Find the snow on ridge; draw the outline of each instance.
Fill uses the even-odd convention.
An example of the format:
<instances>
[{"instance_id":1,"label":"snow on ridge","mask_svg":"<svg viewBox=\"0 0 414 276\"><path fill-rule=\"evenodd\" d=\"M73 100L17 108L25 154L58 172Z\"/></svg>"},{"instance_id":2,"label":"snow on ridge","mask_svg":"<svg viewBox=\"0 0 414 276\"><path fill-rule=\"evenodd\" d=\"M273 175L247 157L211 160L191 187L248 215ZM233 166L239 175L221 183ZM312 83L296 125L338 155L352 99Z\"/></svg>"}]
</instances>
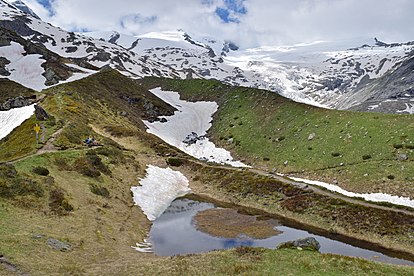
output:
<instances>
[{"instance_id":1,"label":"snow on ridge","mask_svg":"<svg viewBox=\"0 0 414 276\"><path fill-rule=\"evenodd\" d=\"M21 84L26 87L31 88L35 90L40 91L46 87L45 83L47 79L42 75L45 71L41 66L45 61L40 54L32 54L28 55L25 50L23 46L17 43L12 41L10 45L6 46L0 47L0 56L5 57L10 61L10 64L7 64L5 68L11 73L7 78Z\"/></svg>"},{"instance_id":2,"label":"snow on ridge","mask_svg":"<svg viewBox=\"0 0 414 276\"><path fill-rule=\"evenodd\" d=\"M7 111L0 111L0 139L2 139L8 135L10 133L16 128L22 124L22 123L33 115L35 110L34 105L34 104L24 107L11 109Z\"/></svg>"},{"instance_id":3,"label":"snow on ridge","mask_svg":"<svg viewBox=\"0 0 414 276\"><path fill-rule=\"evenodd\" d=\"M295 181L300 182L306 183L312 185L323 187L331 191L339 193L348 197L357 197L362 198L368 201L377 202L385 202L408 207L414 208L414 200L407 197L403 197L397 196L381 193L356 193L347 191L336 185L326 183L321 181L309 180L301 178L295 177L287 177Z\"/></svg>"},{"instance_id":4,"label":"snow on ridge","mask_svg":"<svg viewBox=\"0 0 414 276\"><path fill-rule=\"evenodd\" d=\"M168 121L163 123L159 122L153 122L143 121L148 128L147 132L155 135L162 139L167 143L198 159L206 160L222 164L227 164L236 167L248 167L240 161L234 161L230 153L226 150L222 148L218 148L207 138L200 139L193 144L188 145L182 141L194 131L199 137L207 134L207 130L211 127L212 115L217 111L218 107L217 102L208 102L204 101L194 102L189 102L181 100L178 92L170 91L164 91L159 88L149 90L155 95L167 103L178 109L173 116L163 116Z\"/></svg>"},{"instance_id":5,"label":"snow on ridge","mask_svg":"<svg viewBox=\"0 0 414 276\"><path fill-rule=\"evenodd\" d=\"M133 194L133 199L136 205L140 206L147 218L152 221L156 219L168 208L172 201L179 197L183 196L191 191L189 187L189 181L181 172L173 170L169 168L162 168L151 165L149 165L146 171L147 173L146 177L140 180L141 186L130 187Z\"/></svg>"}]
</instances>

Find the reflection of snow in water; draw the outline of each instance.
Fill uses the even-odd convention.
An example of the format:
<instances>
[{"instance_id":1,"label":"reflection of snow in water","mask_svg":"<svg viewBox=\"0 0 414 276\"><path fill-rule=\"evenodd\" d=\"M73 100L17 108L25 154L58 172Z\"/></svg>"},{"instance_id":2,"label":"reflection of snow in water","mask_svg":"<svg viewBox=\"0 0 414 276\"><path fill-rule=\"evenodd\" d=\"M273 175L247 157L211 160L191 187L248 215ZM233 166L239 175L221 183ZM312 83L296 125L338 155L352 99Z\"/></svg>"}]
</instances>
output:
<instances>
[{"instance_id":1,"label":"reflection of snow in water","mask_svg":"<svg viewBox=\"0 0 414 276\"><path fill-rule=\"evenodd\" d=\"M181 172L175 171L169 168L165 169L150 165L147 169L147 174L145 178L140 180L141 186L132 187L131 190L133 194L133 199L136 204L140 206L146 216L152 221L159 217L168 207L173 200L190 192L189 184L188 180Z\"/></svg>"},{"instance_id":2,"label":"reflection of snow in water","mask_svg":"<svg viewBox=\"0 0 414 276\"><path fill-rule=\"evenodd\" d=\"M0 139L1 139L7 136L12 130L21 125L24 121L32 116L35 110L34 105L35 104L32 105L19 108L15 108L7 111L0 111Z\"/></svg>"},{"instance_id":3,"label":"reflection of snow in water","mask_svg":"<svg viewBox=\"0 0 414 276\"><path fill-rule=\"evenodd\" d=\"M212 203L200 202L187 199L176 199L171 205L153 224L150 231L150 239L154 253L161 256L167 256L205 252L220 249L225 249L242 246L274 248L280 243L307 237L315 237L320 244L322 253L330 253L363 258L382 262L398 264L413 265L413 262L390 257L378 252L361 248L302 230L283 225L277 226L277 230L283 233L264 239L254 239L246 236L242 236L237 238L223 238L212 236L197 230L194 224L193 217L200 211L216 208Z\"/></svg>"},{"instance_id":4,"label":"reflection of snow in water","mask_svg":"<svg viewBox=\"0 0 414 276\"><path fill-rule=\"evenodd\" d=\"M351 192L345 190L336 185L325 183L320 181L316 181L310 180L294 177L288 177L295 181L302 182L313 185L323 187L331 191L333 191L349 197L356 197L363 198L368 201L377 202L386 202L398 205L406 206L414 208L414 201L407 197L402 197L381 193L365 193L363 194Z\"/></svg>"},{"instance_id":5,"label":"reflection of snow in water","mask_svg":"<svg viewBox=\"0 0 414 276\"><path fill-rule=\"evenodd\" d=\"M164 101L178 109L173 116L163 116L168 121L163 123L159 122L155 122L151 123L147 121L144 122L148 128L148 132L153 134L159 137L169 144L176 147L190 155L200 159L223 164L228 164L237 167L247 167L241 161L234 161L230 153L224 149L218 148L207 138L198 139L194 144L187 144L183 142L192 132L196 133L199 137L206 135L207 130L211 127L212 115L217 111L218 107L217 103L201 101L199 102L188 102L180 99L179 93L170 91L163 91L159 88L151 89L151 92Z\"/></svg>"}]
</instances>

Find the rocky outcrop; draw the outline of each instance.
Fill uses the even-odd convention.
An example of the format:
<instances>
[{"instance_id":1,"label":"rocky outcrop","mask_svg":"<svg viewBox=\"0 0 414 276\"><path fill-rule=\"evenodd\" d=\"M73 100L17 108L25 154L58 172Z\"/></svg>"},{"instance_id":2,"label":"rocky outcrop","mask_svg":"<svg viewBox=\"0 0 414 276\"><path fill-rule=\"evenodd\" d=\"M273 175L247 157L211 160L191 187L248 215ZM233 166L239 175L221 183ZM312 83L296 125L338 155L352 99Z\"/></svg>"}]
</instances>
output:
<instances>
[{"instance_id":1,"label":"rocky outcrop","mask_svg":"<svg viewBox=\"0 0 414 276\"><path fill-rule=\"evenodd\" d=\"M286 248L297 249L315 251L319 251L320 247L320 245L318 241L315 238L311 237L307 237L307 238L295 240L296 241L290 241L282 243L276 248L278 249L282 249Z\"/></svg>"},{"instance_id":2,"label":"rocky outcrop","mask_svg":"<svg viewBox=\"0 0 414 276\"><path fill-rule=\"evenodd\" d=\"M197 143L197 141L205 139L205 136L200 136L196 133L195 132L191 132L191 133L187 135L185 139L184 138L183 143L187 144L188 145L189 145Z\"/></svg>"},{"instance_id":3,"label":"rocky outcrop","mask_svg":"<svg viewBox=\"0 0 414 276\"><path fill-rule=\"evenodd\" d=\"M47 120L49 118L49 114L40 106L39 105L35 105L35 115L37 120L42 121Z\"/></svg>"},{"instance_id":4,"label":"rocky outcrop","mask_svg":"<svg viewBox=\"0 0 414 276\"><path fill-rule=\"evenodd\" d=\"M4 103L0 103L0 111L6 111L14 108L18 108L30 105L31 104L36 100L36 96L31 97L27 97L20 96L13 98L9 99L5 102Z\"/></svg>"},{"instance_id":5,"label":"rocky outcrop","mask_svg":"<svg viewBox=\"0 0 414 276\"><path fill-rule=\"evenodd\" d=\"M71 249L71 245L69 244L56 239L50 238L48 239L47 240L47 244L52 248L56 250L62 251L63 252L70 251Z\"/></svg>"}]
</instances>

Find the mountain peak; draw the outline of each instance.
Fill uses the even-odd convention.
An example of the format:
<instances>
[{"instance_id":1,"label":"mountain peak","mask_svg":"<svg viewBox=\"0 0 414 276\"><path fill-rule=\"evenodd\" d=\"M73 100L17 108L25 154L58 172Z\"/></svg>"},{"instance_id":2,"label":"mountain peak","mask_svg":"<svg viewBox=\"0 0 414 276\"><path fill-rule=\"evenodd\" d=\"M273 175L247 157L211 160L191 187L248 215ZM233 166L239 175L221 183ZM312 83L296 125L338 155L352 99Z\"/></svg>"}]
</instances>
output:
<instances>
[{"instance_id":1,"label":"mountain peak","mask_svg":"<svg viewBox=\"0 0 414 276\"><path fill-rule=\"evenodd\" d=\"M28 7L24 2L20 0L16 0L16 1L11 2L11 4L21 11L28 14L33 17L40 20L42 19Z\"/></svg>"}]
</instances>

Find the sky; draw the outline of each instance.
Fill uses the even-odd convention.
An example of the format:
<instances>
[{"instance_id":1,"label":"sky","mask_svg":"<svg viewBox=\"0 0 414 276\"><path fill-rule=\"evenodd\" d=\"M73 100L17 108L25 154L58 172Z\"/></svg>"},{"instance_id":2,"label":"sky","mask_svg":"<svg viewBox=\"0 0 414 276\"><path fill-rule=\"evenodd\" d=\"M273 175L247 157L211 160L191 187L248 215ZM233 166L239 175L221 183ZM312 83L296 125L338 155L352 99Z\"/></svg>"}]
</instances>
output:
<instances>
[{"instance_id":1,"label":"sky","mask_svg":"<svg viewBox=\"0 0 414 276\"><path fill-rule=\"evenodd\" d=\"M306 43L314 41L328 41L358 38L376 38L388 42L402 42L414 40L414 17L412 13L414 9L414 0L409 0L22 0L44 20L69 31L117 31L124 34L137 35L155 31L165 31L181 29L193 35L208 36L220 39L233 41L243 48L262 46L273 46Z\"/></svg>"}]
</instances>

